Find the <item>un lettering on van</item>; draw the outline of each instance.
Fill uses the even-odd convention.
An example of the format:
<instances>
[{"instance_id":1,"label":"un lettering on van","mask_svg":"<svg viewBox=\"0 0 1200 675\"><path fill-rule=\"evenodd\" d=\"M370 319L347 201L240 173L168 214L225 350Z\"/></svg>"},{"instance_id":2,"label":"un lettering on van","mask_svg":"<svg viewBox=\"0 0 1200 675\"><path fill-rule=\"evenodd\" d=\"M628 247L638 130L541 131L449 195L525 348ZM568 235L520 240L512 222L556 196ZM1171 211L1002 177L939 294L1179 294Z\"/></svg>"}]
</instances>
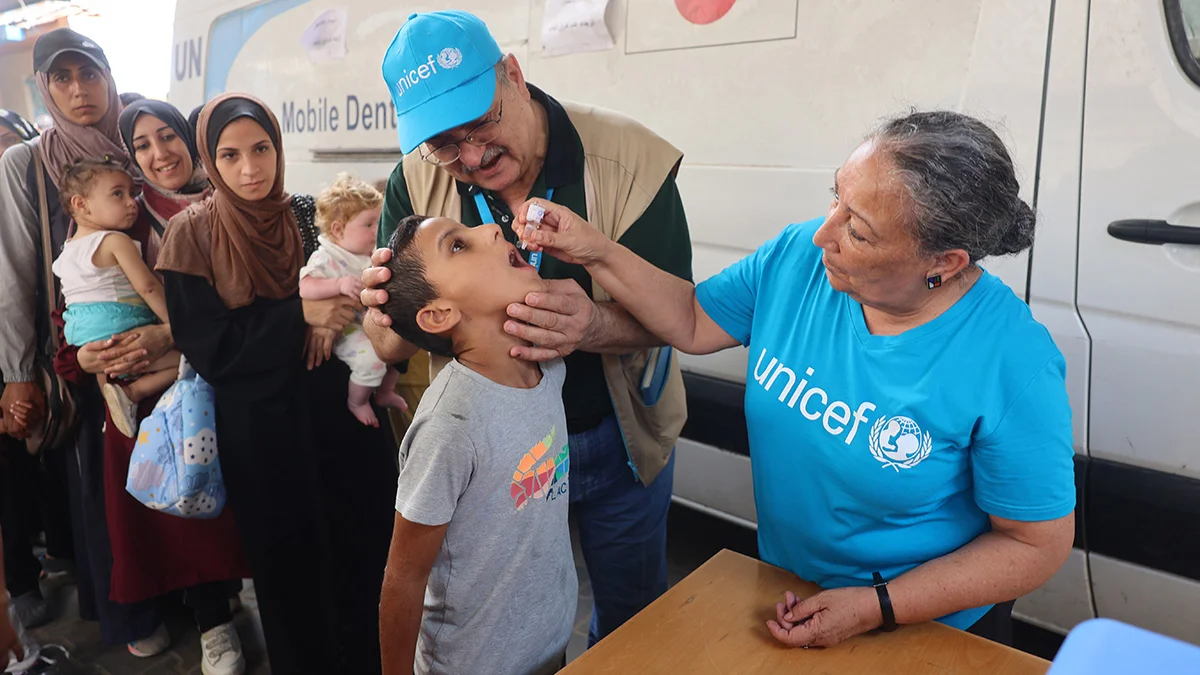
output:
<instances>
[{"instance_id":1,"label":"un lettering on van","mask_svg":"<svg viewBox=\"0 0 1200 675\"><path fill-rule=\"evenodd\" d=\"M362 99L354 94L348 94L341 105L325 97L295 101L283 101L281 109L283 133L354 132L358 131L397 130L394 104L390 99L385 101Z\"/></svg>"},{"instance_id":2,"label":"un lettering on van","mask_svg":"<svg viewBox=\"0 0 1200 675\"><path fill-rule=\"evenodd\" d=\"M203 37L197 37L174 45L173 60L173 73L175 81L182 82L202 75Z\"/></svg>"}]
</instances>

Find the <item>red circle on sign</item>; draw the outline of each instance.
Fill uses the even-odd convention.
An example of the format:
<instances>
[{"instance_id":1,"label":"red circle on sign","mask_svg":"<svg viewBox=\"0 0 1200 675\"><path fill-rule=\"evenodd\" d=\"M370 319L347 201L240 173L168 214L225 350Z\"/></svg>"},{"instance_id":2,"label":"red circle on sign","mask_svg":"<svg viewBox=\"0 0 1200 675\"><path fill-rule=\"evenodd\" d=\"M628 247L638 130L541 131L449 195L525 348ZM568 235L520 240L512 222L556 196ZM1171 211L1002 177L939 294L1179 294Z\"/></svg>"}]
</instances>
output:
<instances>
[{"instance_id":1,"label":"red circle on sign","mask_svg":"<svg viewBox=\"0 0 1200 675\"><path fill-rule=\"evenodd\" d=\"M682 16L691 23L703 25L712 23L722 18L733 6L736 0L675 0L675 5Z\"/></svg>"}]
</instances>

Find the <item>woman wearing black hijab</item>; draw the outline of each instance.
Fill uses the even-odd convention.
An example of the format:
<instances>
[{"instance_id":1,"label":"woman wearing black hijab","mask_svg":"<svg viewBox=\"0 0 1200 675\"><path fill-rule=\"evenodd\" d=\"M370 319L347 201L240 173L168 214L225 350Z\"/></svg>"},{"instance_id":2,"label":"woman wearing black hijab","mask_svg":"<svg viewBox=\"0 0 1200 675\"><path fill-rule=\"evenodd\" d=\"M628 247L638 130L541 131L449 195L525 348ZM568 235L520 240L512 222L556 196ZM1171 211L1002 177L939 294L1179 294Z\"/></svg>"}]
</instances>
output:
<instances>
[{"instance_id":1,"label":"woman wearing black hijab","mask_svg":"<svg viewBox=\"0 0 1200 675\"><path fill-rule=\"evenodd\" d=\"M194 127L175 106L161 101L142 99L124 109L119 120L120 134L125 145L145 179L143 201L157 223L155 229L159 237L152 247L156 252L161 242L161 235L171 217L211 195L208 179L196 148Z\"/></svg>"},{"instance_id":2,"label":"woman wearing black hijab","mask_svg":"<svg viewBox=\"0 0 1200 675\"><path fill-rule=\"evenodd\" d=\"M389 430L359 424L344 404L350 369L337 359L306 369L306 350L317 331L339 331L353 319L353 304L344 299L310 301L299 298L299 272L307 257L302 225L311 220L311 198L288 194L284 188L284 164L278 120L259 101L242 94L227 94L210 101L199 116L197 146L214 189L212 197L172 218L158 262L176 343L200 375L215 388L218 448L229 499L251 564L272 670L277 673L338 672L368 675L380 672L378 602L390 540L396 472Z\"/></svg>"}]
</instances>

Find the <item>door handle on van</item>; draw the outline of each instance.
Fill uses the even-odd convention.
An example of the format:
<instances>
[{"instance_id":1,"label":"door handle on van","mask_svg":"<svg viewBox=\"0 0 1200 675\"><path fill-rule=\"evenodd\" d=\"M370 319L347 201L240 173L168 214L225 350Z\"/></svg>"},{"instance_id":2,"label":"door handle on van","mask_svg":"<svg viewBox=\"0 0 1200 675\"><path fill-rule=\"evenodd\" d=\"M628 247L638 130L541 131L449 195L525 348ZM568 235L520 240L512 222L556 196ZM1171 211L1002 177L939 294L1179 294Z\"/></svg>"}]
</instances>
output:
<instances>
[{"instance_id":1,"label":"door handle on van","mask_svg":"<svg viewBox=\"0 0 1200 675\"><path fill-rule=\"evenodd\" d=\"M1130 242L1148 244L1175 244L1200 245L1200 227L1194 227L1173 225L1161 220L1152 220L1132 219L1112 222L1108 227L1108 233L1115 238Z\"/></svg>"}]
</instances>

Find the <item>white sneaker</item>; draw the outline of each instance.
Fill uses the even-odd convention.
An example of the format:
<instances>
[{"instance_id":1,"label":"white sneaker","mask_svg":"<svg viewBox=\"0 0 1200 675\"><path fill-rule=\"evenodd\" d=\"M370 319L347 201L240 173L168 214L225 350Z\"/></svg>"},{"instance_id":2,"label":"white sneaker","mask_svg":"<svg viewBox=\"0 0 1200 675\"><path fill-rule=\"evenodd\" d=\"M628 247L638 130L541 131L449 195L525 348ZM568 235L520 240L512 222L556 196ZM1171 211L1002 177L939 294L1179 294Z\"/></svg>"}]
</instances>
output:
<instances>
[{"instance_id":1,"label":"white sneaker","mask_svg":"<svg viewBox=\"0 0 1200 675\"><path fill-rule=\"evenodd\" d=\"M201 638L202 646L202 675L243 675L246 666L238 633L232 623L227 623L216 627L202 634Z\"/></svg>"},{"instance_id":2,"label":"white sneaker","mask_svg":"<svg viewBox=\"0 0 1200 675\"><path fill-rule=\"evenodd\" d=\"M165 625L160 623L154 632L148 637L128 643L128 651L133 655L140 658L145 658L155 656L166 650L170 644L170 637Z\"/></svg>"},{"instance_id":3,"label":"white sneaker","mask_svg":"<svg viewBox=\"0 0 1200 675\"><path fill-rule=\"evenodd\" d=\"M119 432L129 438L135 437L138 431L137 414L138 405L130 399L122 387L107 382L102 388L102 393L112 419Z\"/></svg>"}]
</instances>

